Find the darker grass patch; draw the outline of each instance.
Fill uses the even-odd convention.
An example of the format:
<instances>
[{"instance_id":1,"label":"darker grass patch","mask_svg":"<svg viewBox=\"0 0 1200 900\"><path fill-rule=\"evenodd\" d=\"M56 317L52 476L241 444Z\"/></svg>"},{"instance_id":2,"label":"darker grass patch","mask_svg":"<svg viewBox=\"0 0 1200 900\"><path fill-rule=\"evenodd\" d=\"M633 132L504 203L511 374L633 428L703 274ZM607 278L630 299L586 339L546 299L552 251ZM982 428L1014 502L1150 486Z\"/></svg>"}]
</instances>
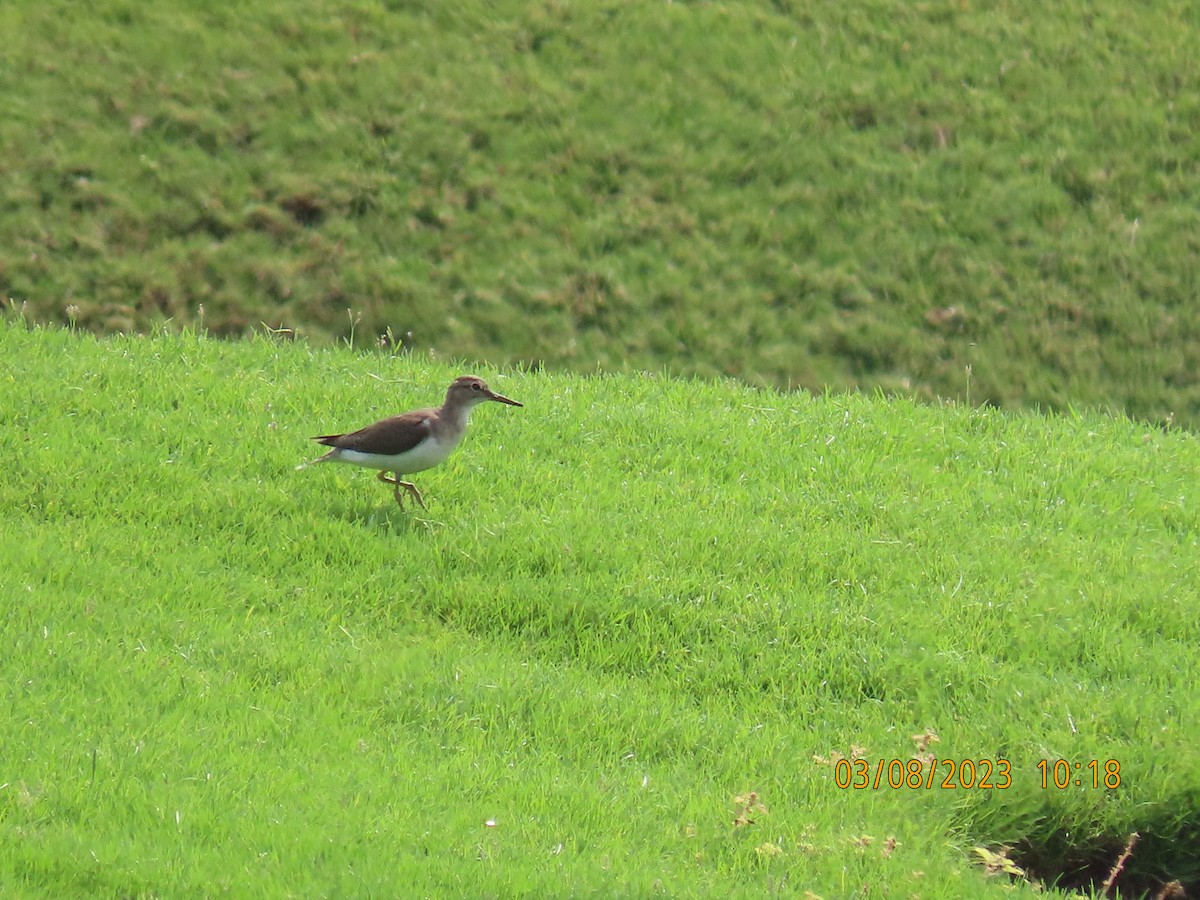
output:
<instances>
[{"instance_id":1,"label":"darker grass patch","mask_svg":"<svg viewBox=\"0 0 1200 900\"><path fill-rule=\"evenodd\" d=\"M319 226L325 219L327 214L326 205L319 197L308 193L301 193L287 197L280 201L280 206L300 225L309 228Z\"/></svg>"},{"instance_id":2,"label":"darker grass patch","mask_svg":"<svg viewBox=\"0 0 1200 900\"><path fill-rule=\"evenodd\" d=\"M175 4L147 17L88 8L64 31L55 7L29 7L8 70L21 74L1 103L13 177L0 187L0 296L28 303L29 318L101 331L153 331L165 318L192 325L202 304L210 334L243 335L248 323L275 321L316 341L340 342L346 305L372 324L419 321L418 345L446 356L510 363L534 357L555 368L657 370L814 389L879 388L925 397L963 398L963 371L973 367L977 393L1012 406L1055 409L1103 405L1148 420L1192 424L1200 414L1188 336L1195 333L1196 113L1200 69L1177 49L1186 34L1170 6L1129 17L1115 0L1043 6L1021 27L987 4L951 10L898 3L798 11L792 3L562 9L499 3L495 15L429 13L418 3L330 13L307 31L278 0L255 0L240 23ZM138 304L142 284L171 292L166 303ZM90 316L64 316L64 307L113 304ZM679 296L686 308L664 319L660 298ZM464 286L495 304L462 306ZM1081 27L1080 21L1121 22L1120 32Z\"/></svg>"},{"instance_id":3,"label":"darker grass patch","mask_svg":"<svg viewBox=\"0 0 1200 900\"><path fill-rule=\"evenodd\" d=\"M1110 832L1097 834L1089 827L1060 826L1051 831L1023 839L1007 851L1007 856L1030 880L1089 895L1129 899L1154 897L1163 900L1196 896L1200 893L1200 809L1193 798L1178 798L1170 804L1157 805L1161 812L1150 818L1133 834L1121 835Z\"/></svg>"}]
</instances>

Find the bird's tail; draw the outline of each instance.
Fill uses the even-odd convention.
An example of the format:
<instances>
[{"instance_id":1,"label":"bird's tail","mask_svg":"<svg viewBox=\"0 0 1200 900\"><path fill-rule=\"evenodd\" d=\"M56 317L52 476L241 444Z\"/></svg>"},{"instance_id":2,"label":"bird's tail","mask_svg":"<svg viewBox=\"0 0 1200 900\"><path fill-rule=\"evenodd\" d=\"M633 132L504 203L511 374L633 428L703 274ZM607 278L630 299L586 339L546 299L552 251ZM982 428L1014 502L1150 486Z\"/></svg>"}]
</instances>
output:
<instances>
[{"instance_id":1,"label":"bird's tail","mask_svg":"<svg viewBox=\"0 0 1200 900\"><path fill-rule=\"evenodd\" d=\"M319 463L328 461L333 454L332 451L320 457L300 464L295 467L296 471L302 470Z\"/></svg>"}]
</instances>

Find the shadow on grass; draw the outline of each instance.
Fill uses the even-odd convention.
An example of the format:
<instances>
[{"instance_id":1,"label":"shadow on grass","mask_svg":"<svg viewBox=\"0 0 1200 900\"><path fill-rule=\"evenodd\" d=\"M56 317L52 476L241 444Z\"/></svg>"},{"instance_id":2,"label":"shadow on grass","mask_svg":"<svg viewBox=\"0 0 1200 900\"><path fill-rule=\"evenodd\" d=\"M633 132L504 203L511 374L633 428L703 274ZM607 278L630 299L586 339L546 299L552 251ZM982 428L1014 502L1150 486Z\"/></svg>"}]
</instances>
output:
<instances>
[{"instance_id":1,"label":"shadow on grass","mask_svg":"<svg viewBox=\"0 0 1200 900\"><path fill-rule=\"evenodd\" d=\"M438 522L430 518L427 511L407 505L402 508L389 499L385 502L358 501L353 503L339 502L328 507L325 512L328 517L339 519L349 524L378 531L385 534L423 534L431 532Z\"/></svg>"}]
</instances>

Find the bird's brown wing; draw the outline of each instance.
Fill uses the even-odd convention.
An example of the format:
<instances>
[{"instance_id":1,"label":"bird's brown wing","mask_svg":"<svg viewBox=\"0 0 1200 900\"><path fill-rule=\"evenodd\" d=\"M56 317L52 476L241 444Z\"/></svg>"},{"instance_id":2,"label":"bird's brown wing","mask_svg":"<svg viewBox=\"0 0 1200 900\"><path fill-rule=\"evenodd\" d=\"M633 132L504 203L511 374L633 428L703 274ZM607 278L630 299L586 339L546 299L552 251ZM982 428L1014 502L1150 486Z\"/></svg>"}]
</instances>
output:
<instances>
[{"instance_id":1,"label":"bird's brown wing","mask_svg":"<svg viewBox=\"0 0 1200 900\"><path fill-rule=\"evenodd\" d=\"M352 433L313 437L318 442L327 446L383 456L395 456L410 450L432 433L428 422L433 410L419 410L382 420Z\"/></svg>"}]
</instances>

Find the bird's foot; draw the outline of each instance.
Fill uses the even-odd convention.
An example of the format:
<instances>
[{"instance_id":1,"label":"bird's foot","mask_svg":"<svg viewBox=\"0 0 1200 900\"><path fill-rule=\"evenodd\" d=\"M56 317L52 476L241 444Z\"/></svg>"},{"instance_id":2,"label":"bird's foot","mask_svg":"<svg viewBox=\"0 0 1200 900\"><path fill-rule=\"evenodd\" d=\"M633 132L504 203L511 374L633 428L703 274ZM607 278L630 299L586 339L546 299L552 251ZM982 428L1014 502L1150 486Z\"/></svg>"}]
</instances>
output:
<instances>
[{"instance_id":1,"label":"bird's foot","mask_svg":"<svg viewBox=\"0 0 1200 900\"><path fill-rule=\"evenodd\" d=\"M404 499L400 489L403 488L423 510L427 508L419 491L413 483L402 481L397 477L391 477L385 472L381 471L377 475L378 480L395 486L394 493L394 498L400 507L404 508Z\"/></svg>"},{"instance_id":2,"label":"bird's foot","mask_svg":"<svg viewBox=\"0 0 1200 900\"><path fill-rule=\"evenodd\" d=\"M397 484L398 486L396 491L397 499L399 499L399 487L403 487L408 493L422 509L427 509L423 501L421 494L414 484L408 482L398 481Z\"/></svg>"}]
</instances>

